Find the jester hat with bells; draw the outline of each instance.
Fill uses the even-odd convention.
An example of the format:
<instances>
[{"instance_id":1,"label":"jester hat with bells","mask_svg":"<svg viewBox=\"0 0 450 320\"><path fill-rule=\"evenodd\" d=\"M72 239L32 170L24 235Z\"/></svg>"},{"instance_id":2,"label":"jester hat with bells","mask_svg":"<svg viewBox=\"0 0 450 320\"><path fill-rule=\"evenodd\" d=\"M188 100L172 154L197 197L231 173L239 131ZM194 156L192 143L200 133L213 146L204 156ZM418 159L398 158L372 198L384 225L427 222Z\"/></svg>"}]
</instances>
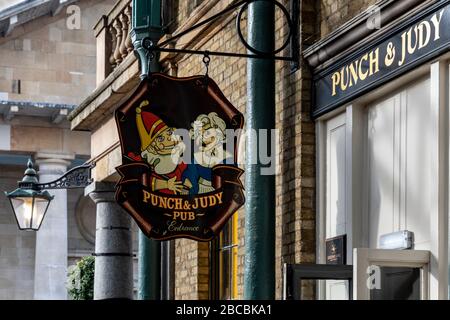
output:
<instances>
[{"instance_id":1,"label":"jester hat with bells","mask_svg":"<svg viewBox=\"0 0 450 320\"><path fill-rule=\"evenodd\" d=\"M136 120L137 128L141 142L141 151L145 150L150 146L157 136L169 128L159 117L154 114L150 112L143 111L142 108L143 106L148 105L148 101L145 100L140 106L136 108Z\"/></svg>"}]
</instances>

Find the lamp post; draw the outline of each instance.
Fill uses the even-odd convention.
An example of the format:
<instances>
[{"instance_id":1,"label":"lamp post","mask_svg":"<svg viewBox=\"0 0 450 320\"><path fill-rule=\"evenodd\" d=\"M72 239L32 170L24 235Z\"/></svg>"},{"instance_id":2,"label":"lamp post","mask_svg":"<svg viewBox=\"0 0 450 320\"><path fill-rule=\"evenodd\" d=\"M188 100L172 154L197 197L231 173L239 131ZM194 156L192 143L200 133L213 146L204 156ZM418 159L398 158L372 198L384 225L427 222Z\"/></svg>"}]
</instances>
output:
<instances>
[{"instance_id":1,"label":"lamp post","mask_svg":"<svg viewBox=\"0 0 450 320\"><path fill-rule=\"evenodd\" d=\"M95 164L86 164L73 168L56 180L46 183L39 183L36 170L35 171L33 163L30 158L23 178L18 184L18 188L10 193L4 192L9 200L15 216L18 226L20 230L34 231L38 231L42 223L50 203L54 197L50 195L47 189L60 189L83 188L87 187L92 181L90 173Z\"/></svg>"}]
</instances>

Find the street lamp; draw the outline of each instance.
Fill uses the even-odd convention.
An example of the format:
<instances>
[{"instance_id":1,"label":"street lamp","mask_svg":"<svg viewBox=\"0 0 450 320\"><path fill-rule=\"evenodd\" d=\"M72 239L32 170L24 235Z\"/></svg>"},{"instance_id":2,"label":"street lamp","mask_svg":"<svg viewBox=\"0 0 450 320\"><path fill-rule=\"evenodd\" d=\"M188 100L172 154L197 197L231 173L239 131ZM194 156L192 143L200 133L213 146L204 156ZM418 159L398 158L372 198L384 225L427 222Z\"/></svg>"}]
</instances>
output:
<instances>
[{"instance_id":1,"label":"street lamp","mask_svg":"<svg viewBox=\"0 0 450 320\"><path fill-rule=\"evenodd\" d=\"M92 182L90 175L90 171L94 166L94 164L87 164L76 167L70 170L58 179L48 183L39 183L36 171L33 166L33 162L29 158L24 177L18 184L19 188L9 193L5 191L5 194L9 200L15 216L18 226L20 230L38 231L41 225L51 201L54 197L44 189L57 189L84 188Z\"/></svg>"}]
</instances>

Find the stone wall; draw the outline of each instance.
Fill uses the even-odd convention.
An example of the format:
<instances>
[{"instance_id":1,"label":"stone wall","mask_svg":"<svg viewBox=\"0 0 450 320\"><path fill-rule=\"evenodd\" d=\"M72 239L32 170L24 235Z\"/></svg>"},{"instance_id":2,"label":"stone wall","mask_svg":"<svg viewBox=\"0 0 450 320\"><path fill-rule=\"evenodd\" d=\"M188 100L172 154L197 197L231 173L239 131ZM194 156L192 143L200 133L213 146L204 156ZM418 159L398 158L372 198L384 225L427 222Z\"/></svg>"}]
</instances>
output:
<instances>
[{"instance_id":1,"label":"stone wall","mask_svg":"<svg viewBox=\"0 0 450 320\"><path fill-rule=\"evenodd\" d=\"M35 234L34 232L25 232L19 230L11 208L9 202L3 194L3 191L11 191L17 188L17 180L23 176L24 167L0 166L0 189L2 193L0 196L0 300L9 299L33 299L34 289Z\"/></svg>"},{"instance_id":2,"label":"stone wall","mask_svg":"<svg viewBox=\"0 0 450 320\"><path fill-rule=\"evenodd\" d=\"M9 299L14 299L26 300L33 299L34 286L35 240L36 236L36 232L19 231L11 208L9 202L3 194L0 195L0 300ZM68 265L74 264L81 256L91 254L94 250L94 245L86 240L81 233L75 218L75 214L80 198L80 191L76 190L67 193L68 197L68 237L69 261ZM25 165L21 166L0 165L0 191L11 191L17 188L17 182L23 175ZM93 210L90 214L96 214Z\"/></svg>"},{"instance_id":3,"label":"stone wall","mask_svg":"<svg viewBox=\"0 0 450 320\"><path fill-rule=\"evenodd\" d=\"M107 12L115 1L111 0L98 1L87 0L76 2L81 10L81 29L70 30L67 26L67 20L68 16L64 8L56 17L42 17L15 28L10 36L6 38L0 38L0 86L1 100L27 101L66 104L77 104L95 88L96 80L96 45L95 38L92 28L102 15ZM20 80L20 94L17 90L17 80Z\"/></svg>"},{"instance_id":4,"label":"stone wall","mask_svg":"<svg viewBox=\"0 0 450 320\"><path fill-rule=\"evenodd\" d=\"M96 42L92 28L102 15L107 13L115 2L114 0L83 0L76 3L81 9L81 30L69 30L66 24L67 18L66 10L62 10L56 17L45 16L15 28L7 38L0 38L0 100L24 101L65 104L77 104L95 88ZM19 231L12 211L6 198L0 194L0 299L32 299L34 293L35 233ZM2 151L9 155L26 154L32 155L40 151L81 155L86 159L90 152L90 138L87 132L71 132L68 123L63 121L57 125L52 122L50 117L42 117L37 114L32 117L16 116L9 121L0 116L0 123L11 130L10 142L5 140L10 137L0 136ZM69 266L83 255L90 254L95 250L93 244L85 239L78 224L75 214L83 190L68 190L68 236ZM20 166L0 165L0 191L10 191L17 188L17 182L23 175L25 164ZM20 94L16 81L20 79ZM92 211L93 206L87 206L86 211Z\"/></svg>"}]
</instances>

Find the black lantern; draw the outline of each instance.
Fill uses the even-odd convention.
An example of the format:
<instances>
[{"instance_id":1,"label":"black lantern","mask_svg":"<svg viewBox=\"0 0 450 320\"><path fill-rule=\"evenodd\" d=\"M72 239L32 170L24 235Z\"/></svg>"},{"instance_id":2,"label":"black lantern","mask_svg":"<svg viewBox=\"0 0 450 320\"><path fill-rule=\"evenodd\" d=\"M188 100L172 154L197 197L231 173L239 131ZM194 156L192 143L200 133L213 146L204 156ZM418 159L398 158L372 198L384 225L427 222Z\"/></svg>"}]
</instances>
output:
<instances>
[{"instance_id":1,"label":"black lantern","mask_svg":"<svg viewBox=\"0 0 450 320\"><path fill-rule=\"evenodd\" d=\"M19 188L10 193L5 193L11 204L18 226L20 230L31 230L35 231L39 230L48 207L53 197L46 191L39 190L38 183L37 174L33 167L33 163L30 159L28 162L28 167L22 180L19 184Z\"/></svg>"},{"instance_id":2,"label":"black lantern","mask_svg":"<svg viewBox=\"0 0 450 320\"><path fill-rule=\"evenodd\" d=\"M36 171L33 167L33 163L30 158L28 162L24 177L19 183L19 188L9 193L4 192L11 204L18 226L20 230L38 231L41 225L51 201L54 197L51 194L43 189L57 189L80 188L86 187L92 181L90 177L90 172L94 165L92 164L83 165L72 169L56 180L48 183L39 183Z\"/></svg>"}]
</instances>

